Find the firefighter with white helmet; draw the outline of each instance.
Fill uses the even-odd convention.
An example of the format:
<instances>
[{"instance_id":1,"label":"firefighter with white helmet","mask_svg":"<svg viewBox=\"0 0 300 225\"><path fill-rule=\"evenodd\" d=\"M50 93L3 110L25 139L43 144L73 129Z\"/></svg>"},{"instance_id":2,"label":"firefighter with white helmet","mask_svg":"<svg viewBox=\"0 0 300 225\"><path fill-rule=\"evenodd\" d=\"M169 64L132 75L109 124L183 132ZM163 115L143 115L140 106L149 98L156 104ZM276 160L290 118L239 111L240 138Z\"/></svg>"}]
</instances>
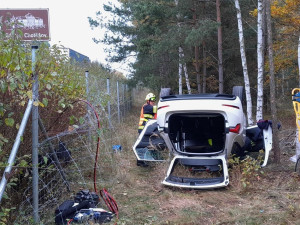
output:
<instances>
[{"instance_id":1,"label":"firefighter with white helmet","mask_svg":"<svg viewBox=\"0 0 300 225\"><path fill-rule=\"evenodd\" d=\"M146 103L143 106L141 110L140 118L139 123L138 132L141 133L141 132L144 128L145 124L151 119L156 119L157 115L157 106L155 106L156 96L152 93L148 93L145 99Z\"/></svg>"}]
</instances>

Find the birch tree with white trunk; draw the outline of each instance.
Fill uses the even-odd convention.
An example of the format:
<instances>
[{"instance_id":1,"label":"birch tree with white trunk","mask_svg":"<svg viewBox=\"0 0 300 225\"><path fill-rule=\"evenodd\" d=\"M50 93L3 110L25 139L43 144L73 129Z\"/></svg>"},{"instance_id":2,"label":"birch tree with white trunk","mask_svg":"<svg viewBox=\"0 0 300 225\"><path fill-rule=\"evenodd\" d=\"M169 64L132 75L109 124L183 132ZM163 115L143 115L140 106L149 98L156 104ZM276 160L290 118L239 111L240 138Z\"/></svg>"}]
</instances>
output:
<instances>
[{"instance_id":1,"label":"birch tree with white trunk","mask_svg":"<svg viewBox=\"0 0 300 225\"><path fill-rule=\"evenodd\" d=\"M182 64L182 63L184 60L184 55L183 50L181 46L180 45L178 49L179 55L179 94L182 94L182 68L184 71L185 76L186 80L186 83L189 95L190 93L191 95L191 90L189 80L187 69L186 63ZM176 8L178 5L178 0L174 0L175 2ZM179 13L177 16L177 19L181 18L180 17ZM178 26L180 26L179 22L178 21Z\"/></svg>"},{"instance_id":2,"label":"birch tree with white trunk","mask_svg":"<svg viewBox=\"0 0 300 225\"><path fill-rule=\"evenodd\" d=\"M263 83L264 63L264 51L263 30L263 0L258 0L258 4L257 23L257 72L258 70L257 79L257 100L256 117L256 121L257 121L263 118Z\"/></svg>"},{"instance_id":3,"label":"birch tree with white trunk","mask_svg":"<svg viewBox=\"0 0 300 225\"><path fill-rule=\"evenodd\" d=\"M181 93L179 94L182 94L182 72L184 72L185 77L186 81L187 88L188 92L188 94L191 94L191 89L189 81L189 77L188 75L186 63L182 63L182 60L184 60L184 53L182 48L180 45L179 50L179 77L181 85L180 90L181 88ZM183 71L182 70L183 68Z\"/></svg>"},{"instance_id":4,"label":"birch tree with white trunk","mask_svg":"<svg viewBox=\"0 0 300 225\"><path fill-rule=\"evenodd\" d=\"M178 84L179 82L179 95L183 94L182 93L182 73L183 69L182 71L182 66L181 62L179 62L178 71L179 79L178 77L179 81Z\"/></svg>"},{"instance_id":5,"label":"birch tree with white trunk","mask_svg":"<svg viewBox=\"0 0 300 225\"><path fill-rule=\"evenodd\" d=\"M189 79L187 68L186 63L184 63L183 67L186 81L187 91L188 89L188 94L191 94L192 93L191 90ZM184 58L184 54L182 49L180 46L180 48L182 51L182 58Z\"/></svg>"},{"instance_id":6,"label":"birch tree with white trunk","mask_svg":"<svg viewBox=\"0 0 300 225\"><path fill-rule=\"evenodd\" d=\"M245 51L244 38L243 31L242 18L240 6L238 0L235 0L235 5L237 12L238 29L239 33L239 39L240 47L241 59L242 63L244 80L245 86L246 99L247 107L247 113L248 125L250 126L254 124L253 118L252 115L252 101L250 89L250 83L248 73L246 55Z\"/></svg>"}]
</instances>

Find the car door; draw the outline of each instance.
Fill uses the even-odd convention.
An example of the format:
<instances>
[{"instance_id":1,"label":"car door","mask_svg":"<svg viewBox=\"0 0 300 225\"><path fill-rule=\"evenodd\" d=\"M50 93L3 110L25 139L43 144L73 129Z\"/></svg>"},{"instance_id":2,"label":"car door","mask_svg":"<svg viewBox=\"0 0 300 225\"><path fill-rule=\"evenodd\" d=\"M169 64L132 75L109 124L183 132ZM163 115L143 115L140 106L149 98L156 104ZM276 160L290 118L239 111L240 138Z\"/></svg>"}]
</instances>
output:
<instances>
[{"instance_id":1,"label":"car door","mask_svg":"<svg viewBox=\"0 0 300 225\"><path fill-rule=\"evenodd\" d=\"M265 153L264 161L262 165L261 166L263 167L267 165L268 160L270 152L272 149L272 128L269 124L268 128L264 129L263 130L264 147Z\"/></svg>"},{"instance_id":2,"label":"car door","mask_svg":"<svg viewBox=\"0 0 300 225\"><path fill-rule=\"evenodd\" d=\"M155 161L153 162L161 161L165 161L169 156L169 151L166 146L164 141L161 137L158 131L157 122L157 120L149 120L140 134L138 138L133 147L133 150L136 156L137 160L142 161Z\"/></svg>"},{"instance_id":3,"label":"car door","mask_svg":"<svg viewBox=\"0 0 300 225\"><path fill-rule=\"evenodd\" d=\"M246 146L248 146L244 149L249 153L254 152L259 152L260 150L264 150L264 158L261 166L263 167L266 166L268 161L270 152L272 149L272 128L270 124L268 124L262 128L257 125L249 127L247 127L246 134Z\"/></svg>"}]
</instances>

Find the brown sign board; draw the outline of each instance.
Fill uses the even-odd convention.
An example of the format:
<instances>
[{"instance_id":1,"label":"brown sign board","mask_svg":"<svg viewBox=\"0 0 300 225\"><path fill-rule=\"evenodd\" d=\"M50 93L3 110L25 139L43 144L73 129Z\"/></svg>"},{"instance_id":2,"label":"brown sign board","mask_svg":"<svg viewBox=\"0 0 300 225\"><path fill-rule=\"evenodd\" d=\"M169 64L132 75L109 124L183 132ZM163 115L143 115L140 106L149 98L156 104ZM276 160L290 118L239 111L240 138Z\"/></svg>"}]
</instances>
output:
<instances>
[{"instance_id":1,"label":"brown sign board","mask_svg":"<svg viewBox=\"0 0 300 225\"><path fill-rule=\"evenodd\" d=\"M0 9L0 29L6 33L8 37L11 32L15 29L19 29L22 31L23 35L22 39L26 41L50 41L49 22L49 16L48 9Z\"/></svg>"}]
</instances>

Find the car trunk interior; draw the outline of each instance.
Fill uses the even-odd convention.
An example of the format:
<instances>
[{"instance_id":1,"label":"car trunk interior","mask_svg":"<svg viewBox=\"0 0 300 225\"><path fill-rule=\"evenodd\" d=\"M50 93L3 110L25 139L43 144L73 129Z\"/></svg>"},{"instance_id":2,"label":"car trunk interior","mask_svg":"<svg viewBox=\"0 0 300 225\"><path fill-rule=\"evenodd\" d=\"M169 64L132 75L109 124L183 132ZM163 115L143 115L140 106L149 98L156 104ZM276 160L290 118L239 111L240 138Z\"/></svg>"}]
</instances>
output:
<instances>
[{"instance_id":1,"label":"car trunk interior","mask_svg":"<svg viewBox=\"0 0 300 225\"><path fill-rule=\"evenodd\" d=\"M225 121L224 117L220 114L193 114L174 114L169 117L168 124L168 134L170 139L174 146L177 151L187 154L205 154L203 155L211 154L215 154L223 151L225 143L226 134L225 129Z\"/></svg>"}]
</instances>

